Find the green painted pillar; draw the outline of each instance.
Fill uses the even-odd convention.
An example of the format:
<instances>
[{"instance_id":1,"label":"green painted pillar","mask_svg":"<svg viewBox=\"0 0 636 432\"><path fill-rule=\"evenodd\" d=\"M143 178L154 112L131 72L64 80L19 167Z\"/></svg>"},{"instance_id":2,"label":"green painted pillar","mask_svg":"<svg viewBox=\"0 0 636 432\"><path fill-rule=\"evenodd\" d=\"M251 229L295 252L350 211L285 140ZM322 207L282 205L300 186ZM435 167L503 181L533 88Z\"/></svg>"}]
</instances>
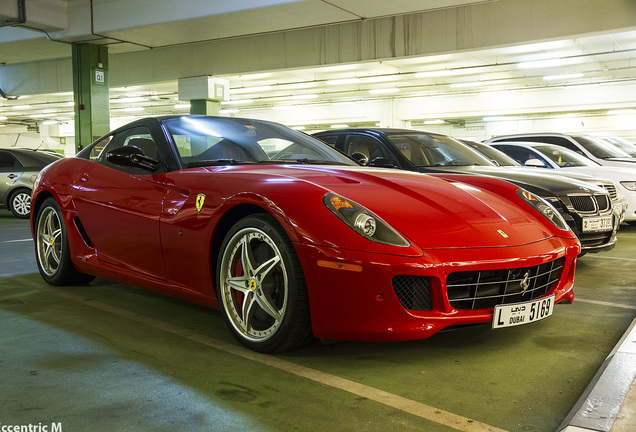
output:
<instances>
[{"instance_id":1,"label":"green painted pillar","mask_svg":"<svg viewBox=\"0 0 636 432\"><path fill-rule=\"evenodd\" d=\"M108 71L108 47L89 44L73 44L72 49L73 83L75 109L75 143L77 152L98 138L110 132L110 125Z\"/></svg>"},{"instance_id":2,"label":"green painted pillar","mask_svg":"<svg viewBox=\"0 0 636 432\"><path fill-rule=\"evenodd\" d=\"M190 114L192 114L218 116L220 108L220 102L216 100L208 99L196 99L190 101Z\"/></svg>"}]
</instances>

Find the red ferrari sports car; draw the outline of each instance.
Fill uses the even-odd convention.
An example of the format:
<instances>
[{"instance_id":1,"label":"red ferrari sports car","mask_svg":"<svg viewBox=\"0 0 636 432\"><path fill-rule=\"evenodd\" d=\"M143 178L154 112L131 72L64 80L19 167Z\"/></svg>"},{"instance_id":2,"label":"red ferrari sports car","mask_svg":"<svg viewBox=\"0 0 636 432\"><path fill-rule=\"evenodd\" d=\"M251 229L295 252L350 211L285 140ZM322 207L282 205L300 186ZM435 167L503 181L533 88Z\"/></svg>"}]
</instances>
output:
<instances>
[{"instance_id":1,"label":"red ferrari sports car","mask_svg":"<svg viewBox=\"0 0 636 432\"><path fill-rule=\"evenodd\" d=\"M199 116L174 116L137 120L97 140L74 157L61 160L43 170L36 181L32 198L31 223L40 273L47 283L55 285L88 283L95 275L221 309L231 331L240 342L254 350L271 353L303 346L315 337L327 339L393 341L425 338L449 326L489 322L496 328L532 322L552 315L554 303L573 300L573 277L580 244L556 210L548 202L512 184L492 178L451 174L438 178L424 174L380 168L365 168L328 146L304 134L275 123L246 119Z\"/></svg>"}]
</instances>

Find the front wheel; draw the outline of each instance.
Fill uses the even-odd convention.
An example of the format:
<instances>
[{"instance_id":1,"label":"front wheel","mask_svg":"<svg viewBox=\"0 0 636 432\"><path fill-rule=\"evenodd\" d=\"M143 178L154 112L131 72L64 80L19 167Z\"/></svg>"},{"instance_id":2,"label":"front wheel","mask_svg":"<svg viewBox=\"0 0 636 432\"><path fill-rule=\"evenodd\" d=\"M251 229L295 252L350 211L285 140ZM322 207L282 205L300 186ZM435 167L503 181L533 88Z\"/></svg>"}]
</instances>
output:
<instances>
[{"instance_id":1,"label":"front wheel","mask_svg":"<svg viewBox=\"0 0 636 432\"><path fill-rule=\"evenodd\" d=\"M235 224L226 236L221 248L217 265L217 291L219 302L229 327L236 338L244 345L253 350L265 353L279 352L299 347L308 343L311 339L311 330L307 290L300 262L286 233L273 216L260 214L246 217Z\"/></svg>"},{"instance_id":2,"label":"front wheel","mask_svg":"<svg viewBox=\"0 0 636 432\"><path fill-rule=\"evenodd\" d=\"M35 244L36 250L36 259L39 271L43 279L50 285L69 285L87 283L94 279L94 276L78 272L75 268L71 260L67 234L61 211L57 202L52 198L47 198L43 203L38 212L36 222L36 240Z\"/></svg>"},{"instance_id":3,"label":"front wheel","mask_svg":"<svg viewBox=\"0 0 636 432\"><path fill-rule=\"evenodd\" d=\"M11 194L8 204L9 209L16 217L24 219L29 218L30 214L31 194L29 190L25 189L19 189Z\"/></svg>"}]
</instances>

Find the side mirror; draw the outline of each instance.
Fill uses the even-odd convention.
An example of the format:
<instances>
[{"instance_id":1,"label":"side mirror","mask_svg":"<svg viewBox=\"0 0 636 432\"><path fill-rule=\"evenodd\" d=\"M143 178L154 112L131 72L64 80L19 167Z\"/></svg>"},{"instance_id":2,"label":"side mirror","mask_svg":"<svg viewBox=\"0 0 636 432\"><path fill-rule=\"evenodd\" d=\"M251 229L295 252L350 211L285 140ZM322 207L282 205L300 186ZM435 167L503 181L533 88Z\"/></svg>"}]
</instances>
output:
<instances>
[{"instance_id":1,"label":"side mirror","mask_svg":"<svg viewBox=\"0 0 636 432\"><path fill-rule=\"evenodd\" d=\"M541 161L539 159L533 158L534 159L528 159L524 164L525 166L534 167L545 168L548 166Z\"/></svg>"},{"instance_id":2,"label":"side mirror","mask_svg":"<svg viewBox=\"0 0 636 432\"><path fill-rule=\"evenodd\" d=\"M388 158L384 157L376 157L370 161L368 165L371 166L375 167L394 168L395 166L393 162L391 162Z\"/></svg>"},{"instance_id":3,"label":"side mirror","mask_svg":"<svg viewBox=\"0 0 636 432\"><path fill-rule=\"evenodd\" d=\"M351 158L359 164L363 166L367 166L369 164L369 160L367 156L365 154L358 152L353 152L350 156Z\"/></svg>"},{"instance_id":4,"label":"side mirror","mask_svg":"<svg viewBox=\"0 0 636 432\"><path fill-rule=\"evenodd\" d=\"M130 145L132 146L125 146L114 149L106 154L106 160L115 165L126 167L132 167L144 169L148 171L155 171L159 163L159 161L153 158L146 156L140 148Z\"/></svg>"}]
</instances>

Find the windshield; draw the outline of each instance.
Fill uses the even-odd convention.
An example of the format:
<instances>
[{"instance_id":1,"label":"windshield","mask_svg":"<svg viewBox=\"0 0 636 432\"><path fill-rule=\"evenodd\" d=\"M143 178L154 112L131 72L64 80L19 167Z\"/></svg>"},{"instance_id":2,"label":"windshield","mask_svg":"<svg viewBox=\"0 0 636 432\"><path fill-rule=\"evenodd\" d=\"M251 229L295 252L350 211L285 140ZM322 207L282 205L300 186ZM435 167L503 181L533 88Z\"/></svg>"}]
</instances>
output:
<instances>
[{"instance_id":1,"label":"windshield","mask_svg":"<svg viewBox=\"0 0 636 432\"><path fill-rule=\"evenodd\" d=\"M598 139L602 140L609 143L632 156L632 157L636 157L636 144L630 142L625 139L620 137L605 136L603 137L598 137Z\"/></svg>"},{"instance_id":2,"label":"windshield","mask_svg":"<svg viewBox=\"0 0 636 432\"><path fill-rule=\"evenodd\" d=\"M469 166L473 165L488 166L495 166L492 162L485 157L463 144L452 138L442 135L414 132L401 132L387 133L387 137L400 152L415 165L419 167L448 166Z\"/></svg>"},{"instance_id":3,"label":"windshield","mask_svg":"<svg viewBox=\"0 0 636 432\"><path fill-rule=\"evenodd\" d=\"M631 158L631 156L613 145L598 139L592 137L574 136L572 137L578 142L588 151L594 156L601 159L618 158Z\"/></svg>"},{"instance_id":4,"label":"windshield","mask_svg":"<svg viewBox=\"0 0 636 432\"><path fill-rule=\"evenodd\" d=\"M276 123L248 119L195 116L184 116L165 120L163 123L175 144L182 162L188 167L218 165L262 163L272 164L295 163L357 165L354 161L314 138Z\"/></svg>"},{"instance_id":5,"label":"windshield","mask_svg":"<svg viewBox=\"0 0 636 432\"><path fill-rule=\"evenodd\" d=\"M492 147L488 145L470 141L461 141L463 142L483 155L500 166L522 166L519 163L501 151Z\"/></svg>"},{"instance_id":6,"label":"windshield","mask_svg":"<svg viewBox=\"0 0 636 432\"><path fill-rule=\"evenodd\" d=\"M589 166L598 167L599 164L571 150L555 145L537 145L532 147L538 151L561 167L570 167Z\"/></svg>"}]
</instances>

